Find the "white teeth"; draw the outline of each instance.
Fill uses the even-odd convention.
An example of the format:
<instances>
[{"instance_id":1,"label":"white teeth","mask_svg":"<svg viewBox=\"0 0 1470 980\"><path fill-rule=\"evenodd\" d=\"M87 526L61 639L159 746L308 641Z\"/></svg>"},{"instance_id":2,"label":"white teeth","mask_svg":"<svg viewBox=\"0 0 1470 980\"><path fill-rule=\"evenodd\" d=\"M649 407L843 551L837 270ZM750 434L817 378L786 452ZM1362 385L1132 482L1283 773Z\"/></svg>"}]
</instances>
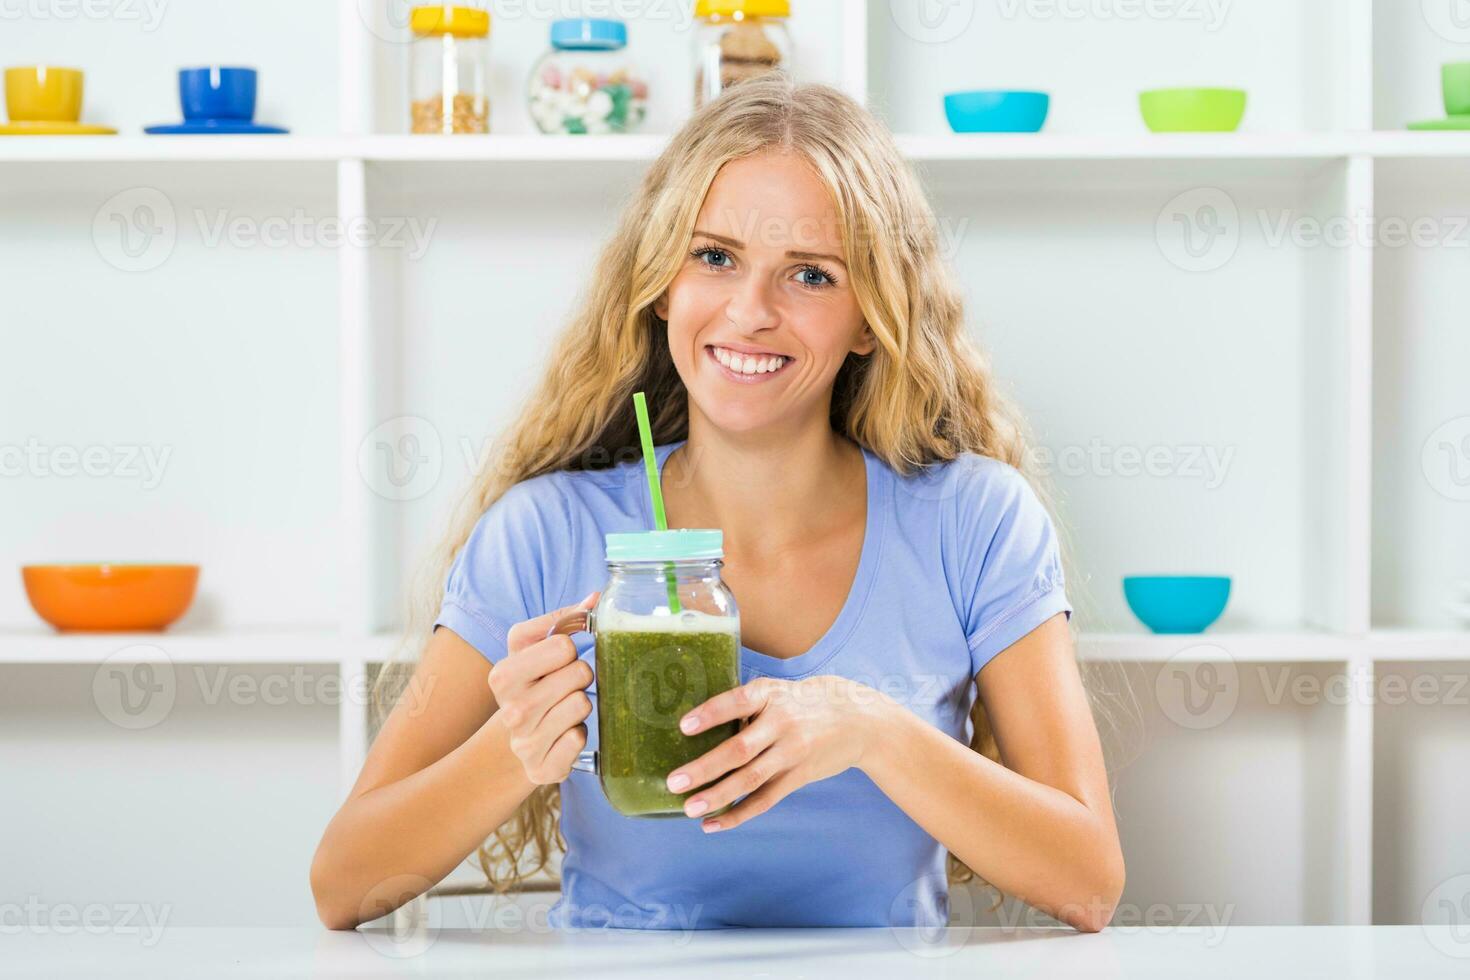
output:
<instances>
[{"instance_id":1,"label":"white teeth","mask_svg":"<svg viewBox=\"0 0 1470 980\"><path fill-rule=\"evenodd\" d=\"M779 369L789 359L778 355L761 356L751 355L743 355L717 347L713 347L717 359L731 370L742 374L769 373Z\"/></svg>"}]
</instances>

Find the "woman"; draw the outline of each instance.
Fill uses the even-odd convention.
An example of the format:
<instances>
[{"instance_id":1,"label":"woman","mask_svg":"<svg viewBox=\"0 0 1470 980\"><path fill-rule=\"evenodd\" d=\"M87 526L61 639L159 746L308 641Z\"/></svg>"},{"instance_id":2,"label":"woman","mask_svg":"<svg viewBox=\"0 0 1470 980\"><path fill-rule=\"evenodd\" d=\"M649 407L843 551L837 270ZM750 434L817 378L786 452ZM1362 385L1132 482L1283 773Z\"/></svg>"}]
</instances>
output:
<instances>
[{"instance_id":1,"label":"woman","mask_svg":"<svg viewBox=\"0 0 1470 980\"><path fill-rule=\"evenodd\" d=\"M566 840L553 925L697 928L741 925L932 926L947 921L946 850L957 881L975 875L1084 931L1103 928L1119 898L1125 874L1098 737L1075 659L1058 541L1045 507L1022 474L1022 432L966 330L956 288L939 257L934 216L887 131L863 108L835 90L772 78L741 84L694 116L650 169L593 273L590 291L497 457L476 479L434 581L436 615L409 692L385 721L350 797L325 832L311 871L323 923L343 929L383 914L439 881L476 849L492 882L503 888L547 867L554 841ZM687 793L686 820L625 819L607 805L595 776L570 771L588 736L591 639L546 634L561 613L594 602L605 579L602 534L651 528L632 396L647 391L669 527L723 528L726 580L741 608L743 684L690 713L693 730L741 717L742 733L668 776L670 790Z\"/></svg>"}]
</instances>

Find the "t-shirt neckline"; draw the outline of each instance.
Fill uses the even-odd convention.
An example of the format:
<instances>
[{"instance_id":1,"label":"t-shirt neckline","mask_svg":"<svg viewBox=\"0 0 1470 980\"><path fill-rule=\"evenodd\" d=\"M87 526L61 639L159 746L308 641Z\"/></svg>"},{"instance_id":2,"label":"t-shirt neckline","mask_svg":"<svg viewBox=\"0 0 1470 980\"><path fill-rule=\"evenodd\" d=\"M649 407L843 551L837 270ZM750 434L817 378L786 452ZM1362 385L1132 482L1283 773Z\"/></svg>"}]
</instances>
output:
<instances>
[{"instance_id":1,"label":"t-shirt neckline","mask_svg":"<svg viewBox=\"0 0 1470 980\"><path fill-rule=\"evenodd\" d=\"M859 621L866 604L880 556L887 509L881 461L864 446L858 445L864 456L867 491L867 507L864 536L857 571L843 605L831 626L807 651L790 658L781 658L761 653L741 643L742 667L747 671L762 675L788 678L801 676L818 670L842 647ZM629 465L629 479L635 483L645 527L653 527L652 505L643 476L643 466L640 461ZM654 447L660 486L665 462L675 449L687 442L687 438Z\"/></svg>"}]
</instances>

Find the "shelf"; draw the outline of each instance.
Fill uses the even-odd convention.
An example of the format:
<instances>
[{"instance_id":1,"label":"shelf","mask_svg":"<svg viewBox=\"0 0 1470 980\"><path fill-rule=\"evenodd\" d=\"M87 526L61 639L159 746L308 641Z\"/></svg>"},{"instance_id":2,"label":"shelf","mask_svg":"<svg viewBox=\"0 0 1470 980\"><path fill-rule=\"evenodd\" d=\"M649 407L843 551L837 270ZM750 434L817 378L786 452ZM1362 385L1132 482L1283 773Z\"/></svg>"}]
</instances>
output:
<instances>
[{"instance_id":1,"label":"shelf","mask_svg":"<svg viewBox=\"0 0 1470 980\"><path fill-rule=\"evenodd\" d=\"M350 638L325 630L274 631L89 633L58 634L53 631L0 632L0 664L80 664L161 662L215 664L339 664L349 657L371 660L385 658L391 651L397 637L377 636Z\"/></svg>"},{"instance_id":2,"label":"shelf","mask_svg":"<svg viewBox=\"0 0 1470 980\"><path fill-rule=\"evenodd\" d=\"M59 633L41 630L0 632L0 664L131 663L160 660L152 651L160 649L171 662L250 664L335 664L348 660L377 664L392 655L399 641L398 634L377 634L353 638L328 630L297 630L135 633ZM1340 663L1360 658L1383 662L1449 662L1470 660L1470 631L1402 631L1376 631L1361 637L1314 631L1204 633L1200 634L1084 633L1079 642L1079 656L1093 662L1162 663L1177 657L1190 662L1307 663Z\"/></svg>"},{"instance_id":3,"label":"shelf","mask_svg":"<svg viewBox=\"0 0 1470 980\"><path fill-rule=\"evenodd\" d=\"M27 137L0 140L0 164L47 162L318 162L351 159L387 162L615 163L651 161L669 139L665 133L619 136L489 135L481 136L366 135L362 136L212 136ZM1470 133L1380 132L1310 132L1202 134L898 134L897 141L907 157L918 162L1057 161L1071 162L1188 160L1318 162L1348 157L1470 159Z\"/></svg>"}]
</instances>

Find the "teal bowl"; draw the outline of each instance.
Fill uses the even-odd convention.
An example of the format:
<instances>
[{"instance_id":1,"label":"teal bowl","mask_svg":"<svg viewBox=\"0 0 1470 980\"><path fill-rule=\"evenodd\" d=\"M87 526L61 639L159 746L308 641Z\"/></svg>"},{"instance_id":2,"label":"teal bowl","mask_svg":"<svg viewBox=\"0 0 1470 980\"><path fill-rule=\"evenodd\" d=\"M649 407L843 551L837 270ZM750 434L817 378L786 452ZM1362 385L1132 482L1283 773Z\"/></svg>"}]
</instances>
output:
<instances>
[{"instance_id":1,"label":"teal bowl","mask_svg":"<svg viewBox=\"0 0 1470 980\"><path fill-rule=\"evenodd\" d=\"M945 114L951 128L956 133L1010 133L1039 132L1044 124L1049 110L1049 94L1044 92L1011 90L978 90L945 94L943 98Z\"/></svg>"},{"instance_id":2,"label":"teal bowl","mask_svg":"<svg viewBox=\"0 0 1470 980\"><path fill-rule=\"evenodd\" d=\"M1227 576L1150 575L1123 577L1123 587L1126 600L1133 613L1154 633L1200 633L1216 621L1226 607L1232 580Z\"/></svg>"}]
</instances>

